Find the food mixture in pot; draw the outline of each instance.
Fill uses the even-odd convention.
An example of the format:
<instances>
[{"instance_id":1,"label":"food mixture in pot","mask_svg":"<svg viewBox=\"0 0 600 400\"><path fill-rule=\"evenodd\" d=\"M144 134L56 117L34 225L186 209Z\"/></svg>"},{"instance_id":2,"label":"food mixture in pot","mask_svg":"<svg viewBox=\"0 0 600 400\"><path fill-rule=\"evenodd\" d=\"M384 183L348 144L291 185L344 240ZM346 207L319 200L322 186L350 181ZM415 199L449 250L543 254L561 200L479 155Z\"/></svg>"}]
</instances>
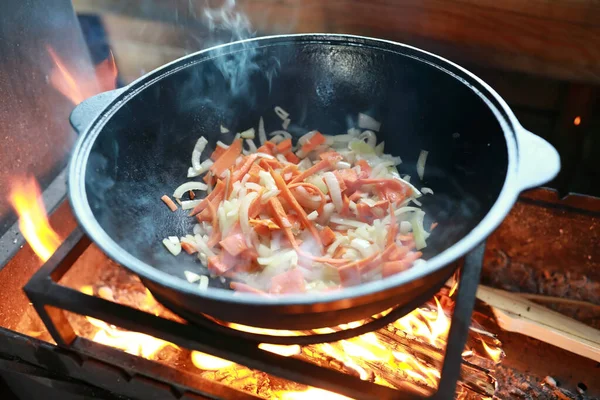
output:
<instances>
[{"instance_id":1,"label":"food mixture in pot","mask_svg":"<svg viewBox=\"0 0 600 400\"><path fill-rule=\"evenodd\" d=\"M421 258L429 234L423 227L424 214L417 199L424 194L434 194L430 188L415 189L408 176L401 177L396 168L401 162L400 158L385 153L384 142L377 143L376 133L381 124L367 115L359 114L358 126L341 135L328 136L314 130L299 138L295 144L287 130L290 121L288 113L277 106L274 112L282 119L282 129L266 134L262 117L257 130L251 129L237 134L231 144L218 143L212 154L204 154L208 142L203 136L196 142L187 176L192 179L177 188L171 197L165 195L161 198L172 211L182 208L198 221L191 233L183 237L172 236L164 239L163 244L175 257L181 253L196 254L211 275L231 278L231 289L265 295L273 295L334 290L384 278L425 262ZM186 271L188 282L199 282L200 288L207 288L208 276ZM422 150L417 165L418 176L422 179L427 152ZM221 127L222 134L229 131Z\"/></svg>"}]
</instances>

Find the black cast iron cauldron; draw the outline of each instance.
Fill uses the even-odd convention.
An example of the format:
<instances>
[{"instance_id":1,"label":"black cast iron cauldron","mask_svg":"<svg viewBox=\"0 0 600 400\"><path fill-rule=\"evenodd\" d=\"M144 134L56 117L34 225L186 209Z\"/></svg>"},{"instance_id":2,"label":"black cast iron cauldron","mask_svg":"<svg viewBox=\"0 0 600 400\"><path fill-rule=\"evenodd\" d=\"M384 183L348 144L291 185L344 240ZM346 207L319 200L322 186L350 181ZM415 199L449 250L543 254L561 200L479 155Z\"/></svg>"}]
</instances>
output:
<instances>
[{"instance_id":1,"label":"black cast iron cauldron","mask_svg":"<svg viewBox=\"0 0 600 400\"><path fill-rule=\"evenodd\" d=\"M506 216L520 191L545 183L557 174L560 162L556 150L545 141L524 129L502 98L483 81L459 66L430 53L395 42L346 35L306 34L257 38L216 47L182 58L152 72L124 88L98 95L80 104L71 115L71 122L81 135L72 157L69 174L69 195L75 214L90 237L106 254L139 276L159 301L192 321L207 314L218 319L261 327L291 329L304 329L334 325L364 318L398 304L407 305L440 288L458 266L454 262L486 238ZM172 257L160 242L165 236L189 234L195 220L181 210L173 214L159 199L185 181L193 146L199 135L209 138L205 158L218 140L226 142L233 138L220 135L220 123L234 132L256 127L259 117L264 115L267 132L280 128L281 121L272 111L277 104L292 114L291 134L299 136L315 128L326 134L339 134L356 125L357 114L362 111L383 123L378 138L386 141L386 152L401 156L400 172L413 175L413 182L433 189L435 194L422 199L429 220L439 222L424 253L427 263L391 277L334 292L269 298L231 291L216 278L204 292L184 279L183 270L199 271L203 268L195 257ZM421 148L429 151L424 180L419 182L414 169Z\"/></svg>"}]
</instances>

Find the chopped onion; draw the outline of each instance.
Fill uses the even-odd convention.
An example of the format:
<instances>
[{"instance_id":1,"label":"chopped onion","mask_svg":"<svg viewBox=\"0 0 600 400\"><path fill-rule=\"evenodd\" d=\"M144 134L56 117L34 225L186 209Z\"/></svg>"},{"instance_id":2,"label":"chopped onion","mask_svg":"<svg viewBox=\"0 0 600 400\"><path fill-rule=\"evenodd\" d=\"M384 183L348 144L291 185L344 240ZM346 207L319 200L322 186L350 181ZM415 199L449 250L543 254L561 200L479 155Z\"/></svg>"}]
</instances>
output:
<instances>
[{"instance_id":1,"label":"chopped onion","mask_svg":"<svg viewBox=\"0 0 600 400\"><path fill-rule=\"evenodd\" d=\"M259 142L262 146L267 140L266 133L264 125L264 121L262 117L261 116L259 120L258 131Z\"/></svg>"},{"instance_id":2,"label":"chopped onion","mask_svg":"<svg viewBox=\"0 0 600 400\"><path fill-rule=\"evenodd\" d=\"M421 189L421 193L425 194L429 194L433 195L434 193L432 189L428 187L422 187Z\"/></svg>"},{"instance_id":3,"label":"chopped onion","mask_svg":"<svg viewBox=\"0 0 600 400\"><path fill-rule=\"evenodd\" d=\"M162 244L168 249L170 253L176 256L180 254L182 249L181 244L179 241L179 238L175 237L170 237L163 239Z\"/></svg>"},{"instance_id":4,"label":"chopped onion","mask_svg":"<svg viewBox=\"0 0 600 400\"><path fill-rule=\"evenodd\" d=\"M288 117L287 119L284 120L282 124L282 128L285 130L287 130L289 125L291 121Z\"/></svg>"},{"instance_id":5,"label":"chopped onion","mask_svg":"<svg viewBox=\"0 0 600 400\"><path fill-rule=\"evenodd\" d=\"M220 132L223 134L231 132L228 130L230 129L228 129L222 125L220 125Z\"/></svg>"},{"instance_id":6,"label":"chopped onion","mask_svg":"<svg viewBox=\"0 0 600 400\"><path fill-rule=\"evenodd\" d=\"M330 220L332 222L336 224L349 226L350 227L360 228L362 227L366 227L370 226L366 223L354 220L339 217L335 216L332 216Z\"/></svg>"},{"instance_id":7,"label":"chopped onion","mask_svg":"<svg viewBox=\"0 0 600 400\"><path fill-rule=\"evenodd\" d=\"M371 243L369 241L362 239L356 238L351 241L350 245L354 248L360 252L363 257L367 257L371 255L373 251L371 247Z\"/></svg>"},{"instance_id":8,"label":"chopped onion","mask_svg":"<svg viewBox=\"0 0 600 400\"><path fill-rule=\"evenodd\" d=\"M191 209L195 207L203 201L203 199L198 199L200 200L186 200L181 202L182 209L185 210Z\"/></svg>"},{"instance_id":9,"label":"chopped onion","mask_svg":"<svg viewBox=\"0 0 600 400\"><path fill-rule=\"evenodd\" d=\"M249 209L253 201L258 197L258 193L252 192L243 198L241 202L239 218L240 227L248 245L251 246L251 241L250 234L252 230L250 226L249 219Z\"/></svg>"},{"instance_id":10,"label":"chopped onion","mask_svg":"<svg viewBox=\"0 0 600 400\"><path fill-rule=\"evenodd\" d=\"M201 290L206 290L208 287L209 283L209 279L206 275L202 275L199 277L199 281L198 288Z\"/></svg>"},{"instance_id":11,"label":"chopped onion","mask_svg":"<svg viewBox=\"0 0 600 400\"><path fill-rule=\"evenodd\" d=\"M412 198L411 201L416 205L420 207L422 206L422 203L416 199L414 198Z\"/></svg>"},{"instance_id":12,"label":"chopped onion","mask_svg":"<svg viewBox=\"0 0 600 400\"><path fill-rule=\"evenodd\" d=\"M351 168L351 164L347 162L341 161L340 161L336 163L336 167L339 169L349 169Z\"/></svg>"},{"instance_id":13,"label":"chopped onion","mask_svg":"<svg viewBox=\"0 0 600 400\"><path fill-rule=\"evenodd\" d=\"M245 183L245 185L246 189L253 190L257 192L259 192L262 190L262 186L261 186L258 184L251 182L247 182L249 183Z\"/></svg>"},{"instance_id":14,"label":"chopped onion","mask_svg":"<svg viewBox=\"0 0 600 400\"><path fill-rule=\"evenodd\" d=\"M427 159L428 153L428 151L422 150L421 150L417 163L417 172L420 179L423 180L425 165Z\"/></svg>"},{"instance_id":15,"label":"chopped onion","mask_svg":"<svg viewBox=\"0 0 600 400\"><path fill-rule=\"evenodd\" d=\"M285 137L281 135L276 135L270 139L271 142L275 144L278 144L285 140Z\"/></svg>"},{"instance_id":16,"label":"chopped onion","mask_svg":"<svg viewBox=\"0 0 600 400\"><path fill-rule=\"evenodd\" d=\"M377 145L375 148L375 154L379 156L383 155L384 153L384 149L385 143L383 140L381 143L377 144Z\"/></svg>"},{"instance_id":17,"label":"chopped onion","mask_svg":"<svg viewBox=\"0 0 600 400\"><path fill-rule=\"evenodd\" d=\"M380 129L381 123L373 118L365 114L359 112L358 117L358 126L363 129L367 129L375 131L379 131Z\"/></svg>"},{"instance_id":18,"label":"chopped onion","mask_svg":"<svg viewBox=\"0 0 600 400\"><path fill-rule=\"evenodd\" d=\"M207 159L201 163L198 169L195 169L191 167L188 170L187 178L188 177L189 178L196 177L200 175L209 170L212 165L213 165L213 161L211 159Z\"/></svg>"},{"instance_id":19,"label":"chopped onion","mask_svg":"<svg viewBox=\"0 0 600 400\"><path fill-rule=\"evenodd\" d=\"M200 275L192 272L190 271L185 270L184 273L186 279L189 283L193 283L200 280Z\"/></svg>"},{"instance_id":20,"label":"chopped onion","mask_svg":"<svg viewBox=\"0 0 600 400\"><path fill-rule=\"evenodd\" d=\"M318 131L314 130L305 134L298 139L298 144L302 146L303 145L307 143L316 133Z\"/></svg>"},{"instance_id":21,"label":"chopped onion","mask_svg":"<svg viewBox=\"0 0 600 400\"><path fill-rule=\"evenodd\" d=\"M288 118L289 117L289 113L288 113L280 107L278 106L277 105L274 109L275 112L281 120L284 120Z\"/></svg>"},{"instance_id":22,"label":"chopped onion","mask_svg":"<svg viewBox=\"0 0 600 400\"><path fill-rule=\"evenodd\" d=\"M252 153L252 154L257 152L257 148L253 140L250 139L246 139L245 141L248 146L250 153Z\"/></svg>"},{"instance_id":23,"label":"chopped onion","mask_svg":"<svg viewBox=\"0 0 600 400\"><path fill-rule=\"evenodd\" d=\"M216 255L208 246L205 240L199 235L194 235L198 249L208 257L212 257Z\"/></svg>"},{"instance_id":24,"label":"chopped onion","mask_svg":"<svg viewBox=\"0 0 600 400\"><path fill-rule=\"evenodd\" d=\"M307 216L308 219L312 221L316 220L319 216L318 212L316 210L314 211L313 211L309 214Z\"/></svg>"},{"instance_id":25,"label":"chopped onion","mask_svg":"<svg viewBox=\"0 0 600 400\"><path fill-rule=\"evenodd\" d=\"M207 185L201 182L187 182L177 187L173 194L173 197L180 199L183 195L184 193L189 191L192 190L197 190L206 191L208 187L207 186Z\"/></svg>"},{"instance_id":26,"label":"chopped onion","mask_svg":"<svg viewBox=\"0 0 600 400\"><path fill-rule=\"evenodd\" d=\"M253 128L249 128L249 129L244 131L240 133L241 138L248 139L254 139L255 137L255 129Z\"/></svg>"},{"instance_id":27,"label":"chopped onion","mask_svg":"<svg viewBox=\"0 0 600 400\"><path fill-rule=\"evenodd\" d=\"M377 140L377 138L374 132L369 130L366 130L359 135L359 140L363 140L364 141L370 146L374 148L375 148Z\"/></svg>"},{"instance_id":28,"label":"chopped onion","mask_svg":"<svg viewBox=\"0 0 600 400\"><path fill-rule=\"evenodd\" d=\"M329 192L331 196L332 201L337 211L337 212L341 212L343 208L343 204L340 185L336 177L333 173L328 171L323 174L323 177L327 186L328 186Z\"/></svg>"},{"instance_id":29,"label":"chopped onion","mask_svg":"<svg viewBox=\"0 0 600 400\"><path fill-rule=\"evenodd\" d=\"M260 170L259 173L260 183L269 190L277 190L277 187L275 182L271 174L266 171L265 171Z\"/></svg>"},{"instance_id":30,"label":"chopped onion","mask_svg":"<svg viewBox=\"0 0 600 400\"><path fill-rule=\"evenodd\" d=\"M227 145L220 141L217 141L217 146L218 146L224 149L228 149L229 147L229 145Z\"/></svg>"},{"instance_id":31,"label":"chopped onion","mask_svg":"<svg viewBox=\"0 0 600 400\"><path fill-rule=\"evenodd\" d=\"M415 244L417 250L421 250L427 246L426 241L430 234L424 230L423 223L425 214L422 210L418 210L420 211L416 212L411 222Z\"/></svg>"},{"instance_id":32,"label":"chopped onion","mask_svg":"<svg viewBox=\"0 0 600 400\"><path fill-rule=\"evenodd\" d=\"M191 159L192 167L196 170L200 169L200 160L201 154L204 150L208 142L206 138L202 135L197 141L192 152L192 157Z\"/></svg>"},{"instance_id":33,"label":"chopped onion","mask_svg":"<svg viewBox=\"0 0 600 400\"><path fill-rule=\"evenodd\" d=\"M261 197L261 204L265 204L270 198L277 196L280 194L280 190L276 189L274 190L270 190L264 193Z\"/></svg>"},{"instance_id":34,"label":"chopped onion","mask_svg":"<svg viewBox=\"0 0 600 400\"><path fill-rule=\"evenodd\" d=\"M405 234L409 233L412 229L412 226L410 222L408 221L401 221L400 224L400 232L401 234Z\"/></svg>"},{"instance_id":35,"label":"chopped onion","mask_svg":"<svg viewBox=\"0 0 600 400\"><path fill-rule=\"evenodd\" d=\"M328 224L335 210L335 206L331 203L327 203L323 208L323 210L322 214L320 218L320 222L323 226L324 225Z\"/></svg>"}]
</instances>

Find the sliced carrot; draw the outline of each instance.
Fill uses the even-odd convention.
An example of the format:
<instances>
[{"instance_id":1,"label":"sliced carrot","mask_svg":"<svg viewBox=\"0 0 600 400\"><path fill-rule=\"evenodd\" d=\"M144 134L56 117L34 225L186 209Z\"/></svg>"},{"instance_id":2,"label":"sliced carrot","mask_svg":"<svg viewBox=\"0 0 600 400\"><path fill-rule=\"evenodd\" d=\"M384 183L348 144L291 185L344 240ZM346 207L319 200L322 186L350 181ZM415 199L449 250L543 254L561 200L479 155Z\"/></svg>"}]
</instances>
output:
<instances>
[{"instance_id":1,"label":"sliced carrot","mask_svg":"<svg viewBox=\"0 0 600 400\"><path fill-rule=\"evenodd\" d=\"M228 265L224 263L222 257L218 256L213 256L208 258L208 267L209 271L217 275L222 275L235 266L233 265Z\"/></svg>"},{"instance_id":2,"label":"sliced carrot","mask_svg":"<svg viewBox=\"0 0 600 400\"><path fill-rule=\"evenodd\" d=\"M326 139L321 133L317 131L302 147L302 151L305 155L309 153L315 149L320 145L324 143L325 143Z\"/></svg>"},{"instance_id":3,"label":"sliced carrot","mask_svg":"<svg viewBox=\"0 0 600 400\"><path fill-rule=\"evenodd\" d=\"M301 160L297 155L290 151L291 152L289 152L285 154L285 158L290 162L296 164L298 164Z\"/></svg>"},{"instance_id":4,"label":"sliced carrot","mask_svg":"<svg viewBox=\"0 0 600 400\"><path fill-rule=\"evenodd\" d=\"M237 158L242 152L242 140L238 139L233 142L230 146L214 163L210 168L210 170L215 176L220 177L225 170L234 165Z\"/></svg>"},{"instance_id":5,"label":"sliced carrot","mask_svg":"<svg viewBox=\"0 0 600 400\"><path fill-rule=\"evenodd\" d=\"M269 159L263 158L259 161L259 165L265 170L267 170L270 168L276 169L280 169L281 167L281 163L276 159Z\"/></svg>"},{"instance_id":6,"label":"sliced carrot","mask_svg":"<svg viewBox=\"0 0 600 400\"><path fill-rule=\"evenodd\" d=\"M247 284L239 282L230 282L230 287L234 290L238 292L252 293L261 295L265 296L269 295L265 292L255 288Z\"/></svg>"},{"instance_id":7,"label":"sliced carrot","mask_svg":"<svg viewBox=\"0 0 600 400\"><path fill-rule=\"evenodd\" d=\"M336 237L334 233L330 227L326 226L326 227L322 229L320 233L321 239L324 245L328 246L335 241Z\"/></svg>"},{"instance_id":8,"label":"sliced carrot","mask_svg":"<svg viewBox=\"0 0 600 400\"><path fill-rule=\"evenodd\" d=\"M342 256L346 253L347 249L342 246L339 246L336 250L332 256L333 258L338 259L342 258Z\"/></svg>"},{"instance_id":9,"label":"sliced carrot","mask_svg":"<svg viewBox=\"0 0 600 400\"><path fill-rule=\"evenodd\" d=\"M195 192L191 190L188 193L190 200L194 200L196 196Z\"/></svg>"},{"instance_id":10,"label":"sliced carrot","mask_svg":"<svg viewBox=\"0 0 600 400\"><path fill-rule=\"evenodd\" d=\"M178 208L177 206L169 196L165 194L165 195L162 196L161 199L169 208L172 212L176 211Z\"/></svg>"},{"instance_id":11,"label":"sliced carrot","mask_svg":"<svg viewBox=\"0 0 600 400\"><path fill-rule=\"evenodd\" d=\"M399 260L397 261L390 261L382 263L382 277L387 277L406 270L410 267L411 263L403 260Z\"/></svg>"},{"instance_id":12,"label":"sliced carrot","mask_svg":"<svg viewBox=\"0 0 600 400\"><path fill-rule=\"evenodd\" d=\"M257 152L272 155L274 155L272 149L269 147L265 145L261 146L257 149Z\"/></svg>"},{"instance_id":13,"label":"sliced carrot","mask_svg":"<svg viewBox=\"0 0 600 400\"><path fill-rule=\"evenodd\" d=\"M357 285L361 283L361 273L359 269L357 264L353 263L338 268L339 275L342 286L347 287L353 286Z\"/></svg>"},{"instance_id":14,"label":"sliced carrot","mask_svg":"<svg viewBox=\"0 0 600 400\"><path fill-rule=\"evenodd\" d=\"M197 220L201 222L202 221L215 221L216 210L221 202L225 199L225 190L221 190L214 198L209 201L210 205L208 203L206 208L200 213L196 215ZM209 209L212 205L213 209Z\"/></svg>"},{"instance_id":15,"label":"sliced carrot","mask_svg":"<svg viewBox=\"0 0 600 400\"><path fill-rule=\"evenodd\" d=\"M302 293L306 291L305 289L304 278L302 273L299 268L294 268L284 273L274 276L271 280L271 285L269 293L276 294L285 294Z\"/></svg>"},{"instance_id":16,"label":"sliced carrot","mask_svg":"<svg viewBox=\"0 0 600 400\"><path fill-rule=\"evenodd\" d=\"M264 170L257 164L259 163L253 163L250 168L248 172L249 176L248 182L258 183L260 180L259 172Z\"/></svg>"},{"instance_id":17,"label":"sliced carrot","mask_svg":"<svg viewBox=\"0 0 600 400\"><path fill-rule=\"evenodd\" d=\"M210 157L213 161L217 161L225 152L227 149L217 145Z\"/></svg>"},{"instance_id":18,"label":"sliced carrot","mask_svg":"<svg viewBox=\"0 0 600 400\"><path fill-rule=\"evenodd\" d=\"M264 206L261 202L261 197L264 192L265 189L263 187L256 198L251 204L248 212L249 218L256 218L264 207Z\"/></svg>"},{"instance_id":19,"label":"sliced carrot","mask_svg":"<svg viewBox=\"0 0 600 400\"><path fill-rule=\"evenodd\" d=\"M288 138L276 145L276 151L281 154L286 154L290 152L292 148L292 142L291 138Z\"/></svg>"},{"instance_id":20,"label":"sliced carrot","mask_svg":"<svg viewBox=\"0 0 600 400\"><path fill-rule=\"evenodd\" d=\"M187 252L187 254L191 254L189 255L196 253L197 251L196 247L191 244L187 242L181 242L181 246L183 250Z\"/></svg>"},{"instance_id":21,"label":"sliced carrot","mask_svg":"<svg viewBox=\"0 0 600 400\"><path fill-rule=\"evenodd\" d=\"M366 192L363 192L359 190L358 190L349 196L349 199L355 202L358 202L362 197L362 195Z\"/></svg>"},{"instance_id":22,"label":"sliced carrot","mask_svg":"<svg viewBox=\"0 0 600 400\"><path fill-rule=\"evenodd\" d=\"M270 219L266 218L268 219L250 219L249 222L251 226L260 226L258 225L264 226L270 230L277 230L281 229L280 226Z\"/></svg>"},{"instance_id":23,"label":"sliced carrot","mask_svg":"<svg viewBox=\"0 0 600 400\"><path fill-rule=\"evenodd\" d=\"M300 174L290 181L290 184L292 184L304 181L307 178L311 176L320 171L331 168L331 162L327 160L322 160L317 163Z\"/></svg>"},{"instance_id":24,"label":"sliced carrot","mask_svg":"<svg viewBox=\"0 0 600 400\"><path fill-rule=\"evenodd\" d=\"M210 184L212 185L214 183L214 179L215 179L213 174L210 171L204 175L203 180L207 185Z\"/></svg>"},{"instance_id":25,"label":"sliced carrot","mask_svg":"<svg viewBox=\"0 0 600 400\"><path fill-rule=\"evenodd\" d=\"M308 218L307 214L301 206L297 201L291 192L289 188L281 176L277 173L271 169L270 172L271 176L273 177L278 188L281 192L281 196L289 203L292 208L298 215L303 226L309 230L314 238L320 249L323 250L323 246L321 242L319 234L314 224Z\"/></svg>"},{"instance_id":26,"label":"sliced carrot","mask_svg":"<svg viewBox=\"0 0 600 400\"><path fill-rule=\"evenodd\" d=\"M189 215L192 216L202 211L207 207L207 203L211 201L215 198L222 194L224 191L224 183L221 181L219 181L211 193L203 199L203 201L198 204L191 212Z\"/></svg>"},{"instance_id":27,"label":"sliced carrot","mask_svg":"<svg viewBox=\"0 0 600 400\"><path fill-rule=\"evenodd\" d=\"M350 204L348 196L344 193L342 195L343 206L340 213L344 216L349 216L351 213L350 208Z\"/></svg>"},{"instance_id":28,"label":"sliced carrot","mask_svg":"<svg viewBox=\"0 0 600 400\"><path fill-rule=\"evenodd\" d=\"M405 246L398 246L388 255L388 260L393 261L401 260L403 258L408 254L409 250L409 248Z\"/></svg>"},{"instance_id":29,"label":"sliced carrot","mask_svg":"<svg viewBox=\"0 0 600 400\"><path fill-rule=\"evenodd\" d=\"M357 160L356 165L360 166L361 170L360 177L361 179L365 179L369 178L372 170L371 166L369 165L367 161L363 159L364 160Z\"/></svg>"},{"instance_id":30,"label":"sliced carrot","mask_svg":"<svg viewBox=\"0 0 600 400\"><path fill-rule=\"evenodd\" d=\"M291 184L287 185L290 190L300 186L306 188L310 189L314 194L320 196L320 203L318 207L313 208L321 215L323 208L327 201L325 196L318 187L310 183L304 182L298 182L300 183ZM300 197L300 195L295 196L298 201L303 207L310 208L312 204L313 200ZM293 192L297 194L297 191Z\"/></svg>"},{"instance_id":31,"label":"sliced carrot","mask_svg":"<svg viewBox=\"0 0 600 400\"><path fill-rule=\"evenodd\" d=\"M356 182L358 180L358 176L357 172L353 169L340 169L342 170L337 170L333 172L336 177L340 183L340 187L343 185L345 191L345 186L353 186Z\"/></svg>"},{"instance_id":32,"label":"sliced carrot","mask_svg":"<svg viewBox=\"0 0 600 400\"><path fill-rule=\"evenodd\" d=\"M244 251L248 249L245 238L242 234L236 234L232 235L229 235L225 238L219 242L219 243L223 249L233 256L237 256Z\"/></svg>"},{"instance_id":33,"label":"sliced carrot","mask_svg":"<svg viewBox=\"0 0 600 400\"><path fill-rule=\"evenodd\" d=\"M271 208L274 217L278 223L278 225L282 227L288 239L294 248L298 248L292 231L291 230L291 224L282 206L277 197L271 197L268 202Z\"/></svg>"},{"instance_id":34,"label":"sliced carrot","mask_svg":"<svg viewBox=\"0 0 600 400\"><path fill-rule=\"evenodd\" d=\"M249 173L255 162L258 157L256 154L252 154L244 159L243 163L240 165L232 175L232 182L236 182L243 179L245 175Z\"/></svg>"},{"instance_id":35,"label":"sliced carrot","mask_svg":"<svg viewBox=\"0 0 600 400\"><path fill-rule=\"evenodd\" d=\"M438 225L438 222L432 222L430 226L430 232L434 230Z\"/></svg>"},{"instance_id":36,"label":"sliced carrot","mask_svg":"<svg viewBox=\"0 0 600 400\"><path fill-rule=\"evenodd\" d=\"M343 158L338 152L334 151L328 151L330 152L326 152L319 154L320 159L329 161L332 164L334 164L343 159Z\"/></svg>"}]
</instances>

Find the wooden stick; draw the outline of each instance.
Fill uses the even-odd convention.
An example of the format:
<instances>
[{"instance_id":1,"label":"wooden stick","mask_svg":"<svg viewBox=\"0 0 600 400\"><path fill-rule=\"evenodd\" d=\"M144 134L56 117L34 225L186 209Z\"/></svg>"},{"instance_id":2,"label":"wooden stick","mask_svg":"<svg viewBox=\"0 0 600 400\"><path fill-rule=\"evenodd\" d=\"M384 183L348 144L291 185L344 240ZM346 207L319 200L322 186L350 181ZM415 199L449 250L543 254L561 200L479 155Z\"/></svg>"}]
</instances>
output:
<instances>
[{"instance_id":1,"label":"wooden stick","mask_svg":"<svg viewBox=\"0 0 600 400\"><path fill-rule=\"evenodd\" d=\"M517 294L480 285L476 297L491 306L500 327L505 330L522 334L553 345L590 359L600 362L600 331L586 325L580 322L523 298Z\"/></svg>"}]
</instances>

